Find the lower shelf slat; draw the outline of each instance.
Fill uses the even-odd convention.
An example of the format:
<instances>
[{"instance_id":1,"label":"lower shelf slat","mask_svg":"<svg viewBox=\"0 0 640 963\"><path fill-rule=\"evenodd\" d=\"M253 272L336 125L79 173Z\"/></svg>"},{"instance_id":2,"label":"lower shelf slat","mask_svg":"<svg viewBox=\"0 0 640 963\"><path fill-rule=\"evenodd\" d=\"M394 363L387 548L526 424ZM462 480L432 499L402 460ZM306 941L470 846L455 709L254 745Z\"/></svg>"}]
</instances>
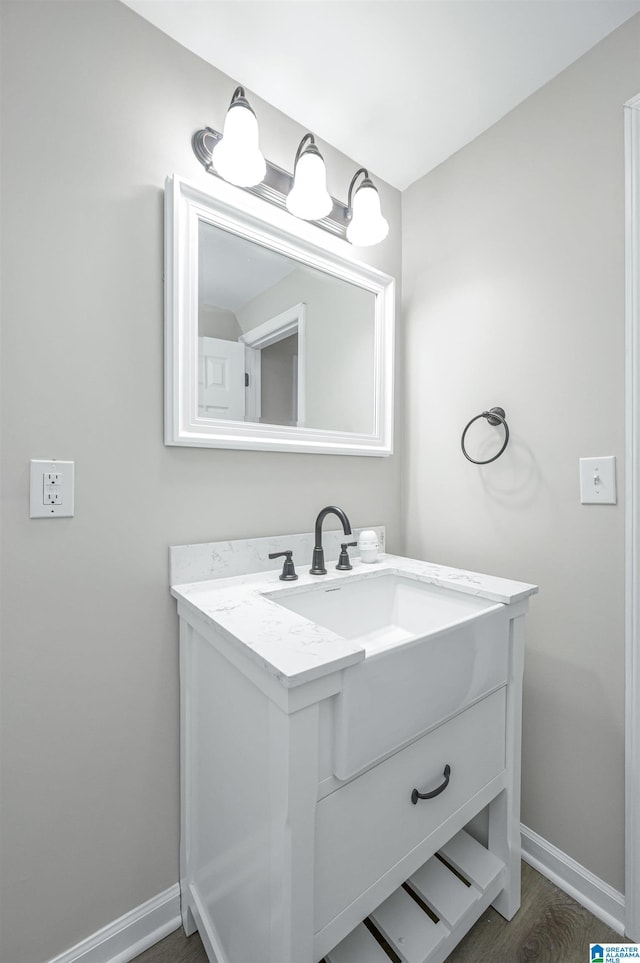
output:
<instances>
[{"instance_id":1,"label":"lower shelf slat","mask_svg":"<svg viewBox=\"0 0 640 963\"><path fill-rule=\"evenodd\" d=\"M451 871L449 867L436 858L432 858L413 875L408 882L432 911L452 929L456 926L461 919L481 896L481 892L475 885L466 885Z\"/></svg>"},{"instance_id":2,"label":"lower shelf slat","mask_svg":"<svg viewBox=\"0 0 640 963\"><path fill-rule=\"evenodd\" d=\"M341 943L325 956L326 963L389 963L389 958L363 924L359 924Z\"/></svg>"},{"instance_id":3,"label":"lower shelf slat","mask_svg":"<svg viewBox=\"0 0 640 963\"><path fill-rule=\"evenodd\" d=\"M371 916L372 921L404 963L427 963L430 955L449 934L449 930L442 921L435 923L403 888L398 888Z\"/></svg>"},{"instance_id":4,"label":"lower shelf slat","mask_svg":"<svg viewBox=\"0 0 640 963\"><path fill-rule=\"evenodd\" d=\"M503 869L504 865L497 857L478 842L463 829L453 837L446 845L441 848L440 853L454 868L484 892Z\"/></svg>"},{"instance_id":5,"label":"lower shelf slat","mask_svg":"<svg viewBox=\"0 0 640 963\"><path fill-rule=\"evenodd\" d=\"M404 888L400 887L371 914L370 921L403 963L442 963L475 921L497 895L504 884L504 864L463 829L439 851L446 864L434 856L408 880L407 884L437 918L437 923ZM360 925L326 956L326 963L389 963L390 958L364 925ZM451 866L468 882L468 886L452 871Z\"/></svg>"}]
</instances>

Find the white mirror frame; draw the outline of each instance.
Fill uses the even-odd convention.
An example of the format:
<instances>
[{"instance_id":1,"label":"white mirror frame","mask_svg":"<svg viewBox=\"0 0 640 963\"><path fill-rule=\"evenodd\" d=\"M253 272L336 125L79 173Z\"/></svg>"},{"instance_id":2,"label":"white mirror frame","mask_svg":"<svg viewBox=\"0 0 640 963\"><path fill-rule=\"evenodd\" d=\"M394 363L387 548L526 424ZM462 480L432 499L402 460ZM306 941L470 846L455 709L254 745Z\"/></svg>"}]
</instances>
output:
<instances>
[{"instance_id":1,"label":"white mirror frame","mask_svg":"<svg viewBox=\"0 0 640 963\"><path fill-rule=\"evenodd\" d=\"M214 177L207 193L174 174L167 178L165 188L165 445L357 455L384 456L392 454L395 282L391 276L357 260L349 244L243 190ZM370 435L291 426L281 426L207 418L198 415L198 229L200 219L282 253L312 267L372 292L375 296L374 341L374 430ZM327 378L326 391L340 391L340 387Z\"/></svg>"}]
</instances>

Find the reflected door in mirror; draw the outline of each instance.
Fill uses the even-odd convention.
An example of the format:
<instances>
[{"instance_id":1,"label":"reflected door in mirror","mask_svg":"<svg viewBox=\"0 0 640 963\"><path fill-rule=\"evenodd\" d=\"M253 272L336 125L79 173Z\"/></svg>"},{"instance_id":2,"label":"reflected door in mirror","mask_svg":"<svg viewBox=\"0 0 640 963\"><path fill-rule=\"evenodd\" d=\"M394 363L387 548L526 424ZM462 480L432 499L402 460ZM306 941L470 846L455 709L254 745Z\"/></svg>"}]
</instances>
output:
<instances>
[{"instance_id":1,"label":"reflected door in mirror","mask_svg":"<svg viewBox=\"0 0 640 963\"><path fill-rule=\"evenodd\" d=\"M244 345L237 342L209 337L199 337L198 371L198 410L201 417L219 418L242 421L245 416L245 372Z\"/></svg>"}]
</instances>

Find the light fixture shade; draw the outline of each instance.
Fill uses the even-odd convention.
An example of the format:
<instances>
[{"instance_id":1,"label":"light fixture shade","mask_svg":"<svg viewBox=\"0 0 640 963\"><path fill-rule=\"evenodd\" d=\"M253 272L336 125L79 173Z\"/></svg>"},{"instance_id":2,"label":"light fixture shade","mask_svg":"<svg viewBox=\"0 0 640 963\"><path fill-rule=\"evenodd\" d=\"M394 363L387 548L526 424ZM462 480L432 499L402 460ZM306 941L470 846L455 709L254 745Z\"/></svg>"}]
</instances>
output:
<instances>
[{"instance_id":1,"label":"light fixture shade","mask_svg":"<svg viewBox=\"0 0 640 963\"><path fill-rule=\"evenodd\" d=\"M286 200L286 206L290 213L302 219L311 220L318 220L328 215L333 207L333 202L326 185L326 168L322 157L315 144L311 144L297 158L294 169L294 182Z\"/></svg>"},{"instance_id":2,"label":"light fixture shade","mask_svg":"<svg viewBox=\"0 0 640 963\"><path fill-rule=\"evenodd\" d=\"M212 159L216 172L227 181L237 186L248 187L257 185L264 179L266 172L266 163L258 145L258 124L254 113L243 96L232 101L225 119L222 138L212 150Z\"/></svg>"},{"instance_id":3,"label":"light fixture shade","mask_svg":"<svg viewBox=\"0 0 640 963\"><path fill-rule=\"evenodd\" d=\"M349 241L356 246L371 246L377 244L387 236L389 229L388 221L382 215L379 195L377 190L368 177L363 180L353 197L352 208L352 216L346 231L346 236Z\"/></svg>"}]
</instances>

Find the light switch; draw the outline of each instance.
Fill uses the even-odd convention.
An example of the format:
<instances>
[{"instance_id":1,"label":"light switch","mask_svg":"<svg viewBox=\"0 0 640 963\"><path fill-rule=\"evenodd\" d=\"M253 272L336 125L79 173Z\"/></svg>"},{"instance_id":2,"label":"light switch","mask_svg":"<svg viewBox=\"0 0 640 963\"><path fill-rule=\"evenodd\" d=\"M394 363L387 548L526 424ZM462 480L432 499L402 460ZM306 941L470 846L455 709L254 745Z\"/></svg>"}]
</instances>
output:
<instances>
[{"instance_id":1,"label":"light switch","mask_svg":"<svg viewBox=\"0 0 640 963\"><path fill-rule=\"evenodd\" d=\"M617 500L616 491L616 481L615 456L605 456L598 458L580 458L580 495L582 504L616 504Z\"/></svg>"},{"instance_id":2,"label":"light switch","mask_svg":"<svg viewBox=\"0 0 640 963\"><path fill-rule=\"evenodd\" d=\"M46 518L63 517L70 517L74 515L74 461L61 461L53 460L30 460L30 518L42 517Z\"/></svg>"}]
</instances>

